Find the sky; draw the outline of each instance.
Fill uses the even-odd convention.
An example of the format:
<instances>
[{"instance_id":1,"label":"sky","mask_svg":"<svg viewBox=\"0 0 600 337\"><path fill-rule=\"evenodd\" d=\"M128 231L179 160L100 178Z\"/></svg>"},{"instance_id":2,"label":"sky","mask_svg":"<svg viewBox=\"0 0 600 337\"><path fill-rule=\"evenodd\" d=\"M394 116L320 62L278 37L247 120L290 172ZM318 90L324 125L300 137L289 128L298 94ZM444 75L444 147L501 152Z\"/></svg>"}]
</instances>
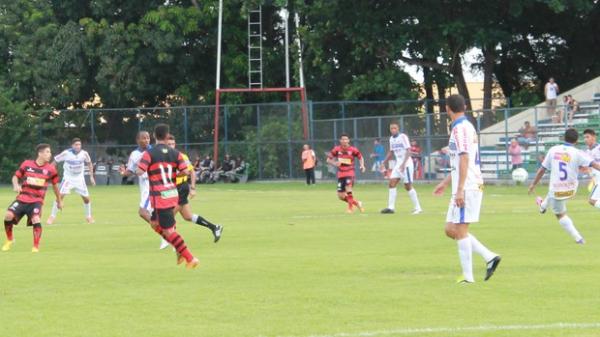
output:
<instances>
[{"instance_id":1,"label":"sky","mask_svg":"<svg viewBox=\"0 0 600 337\"><path fill-rule=\"evenodd\" d=\"M483 82L483 74L479 71L471 71L471 65L477 61L477 58L481 53L480 49L476 48L471 48L463 57L463 70L466 82ZM413 79L419 83L423 83L423 74L419 67L402 63L404 65L404 69L410 74Z\"/></svg>"}]
</instances>

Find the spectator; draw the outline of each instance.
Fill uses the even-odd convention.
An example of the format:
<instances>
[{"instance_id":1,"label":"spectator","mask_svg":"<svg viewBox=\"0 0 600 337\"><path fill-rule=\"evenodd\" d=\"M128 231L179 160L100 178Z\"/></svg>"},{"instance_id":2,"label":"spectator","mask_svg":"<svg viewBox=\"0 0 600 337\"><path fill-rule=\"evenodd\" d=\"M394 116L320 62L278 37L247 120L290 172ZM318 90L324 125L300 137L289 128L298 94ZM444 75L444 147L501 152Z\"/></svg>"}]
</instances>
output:
<instances>
[{"instance_id":1,"label":"spectator","mask_svg":"<svg viewBox=\"0 0 600 337\"><path fill-rule=\"evenodd\" d=\"M385 158L386 154L385 147L381 144L379 139L375 139L374 144L373 153L370 154L370 158L373 158L374 161L371 170L373 172L380 172L382 164Z\"/></svg>"},{"instance_id":2,"label":"spectator","mask_svg":"<svg viewBox=\"0 0 600 337\"><path fill-rule=\"evenodd\" d=\"M411 142L410 152L413 162L415 169L415 179L422 179L423 177L422 155L422 150L420 146L418 145L417 141L413 139Z\"/></svg>"},{"instance_id":3,"label":"spectator","mask_svg":"<svg viewBox=\"0 0 600 337\"><path fill-rule=\"evenodd\" d=\"M200 156L197 155L197 157L196 155L193 163L194 169L197 173L200 169L200 166L201 160Z\"/></svg>"},{"instance_id":4,"label":"spectator","mask_svg":"<svg viewBox=\"0 0 600 337\"><path fill-rule=\"evenodd\" d=\"M308 144L303 144L303 151L301 155L303 166L303 170L305 171L306 179L306 184L308 185L315 184L315 174L314 170L316 165L316 157L315 153Z\"/></svg>"},{"instance_id":5,"label":"spectator","mask_svg":"<svg viewBox=\"0 0 600 337\"><path fill-rule=\"evenodd\" d=\"M574 115L580 111L580 107L578 102L571 96L573 95L567 95L567 106L568 116L567 114L569 126L570 125L572 125Z\"/></svg>"},{"instance_id":6,"label":"spectator","mask_svg":"<svg viewBox=\"0 0 600 337\"><path fill-rule=\"evenodd\" d=\"M552 77L550 77L544 88L547 110L548 115L552 117L555 113L557 101L557 97L559 93L559 87Z\"/></svg>"},{"instance_id":7,"label":"spectator","mask_svg":"<svg viewBox=\"0 0 600 337\"><path fill-rule=\"evenodd\" d=\"M231 181L235 174L235 160L231 159L230 155L226 154L222 163L215 173L216 177L216 180L223 178L227 180Z\"/></svg>"},{"instance_id":8,"label":"spectator","mask_svg":"<svg viewBox=\"0 0 600 337\"><path fill-rule=\"evenodd\" d=\"M445 169L450 168L450 164L449 149L448 147L443 147L439 152L437 159L436 157L436 162L439 168L441 169Z\"/></svg>"},{"instance_id":9,"label":"spectator","mask_svg":"<svg viewBox=\"0 0 600 337\"><path fill-rule=\"evenodd\" d=\"M508 148L508 152L510 156L512 165L512 170L514 170L523 166L522 150L517 139L518 138L513 138L509 147Z\"/></svg>"},{"instance_id":10,"label":"spectator","mask_svg":"<svg viewBox=\"0 0 600 337\"><path fill-rule=\"evenodd\" d=\"M519 129L519 132L518 141L521 145L528 146L531 142L535 142L536 138L537 131L535 127L531 126L530 122L529 121L525 121L523 127Z\"/></svg>"},{"instance_id":11,"label":"spectator","mask_svg":"<svg viewBox=\"0 0 600 337\"><path fill-rule=\"evenodd\" d=\"M245 175L247 170L247 166L243 158L243 157L238 155L236 158L235 163L234 175L231 177L231 181L234 182L239 182L241 176Z\"/></svg>"},{"instance_id":12,"label":"spectator","mask_svg":"<svg viewBox=\"0 0 600 337\"><path fill-rule=\"evenodd\" d=\"M203 160L199 162L198 167L197 173L198 175L198 181L202 183L216 182L213 179L213 174L215 166L214 162L211 158L210 155L207 154Z\"/></svg>"}]
</instances>

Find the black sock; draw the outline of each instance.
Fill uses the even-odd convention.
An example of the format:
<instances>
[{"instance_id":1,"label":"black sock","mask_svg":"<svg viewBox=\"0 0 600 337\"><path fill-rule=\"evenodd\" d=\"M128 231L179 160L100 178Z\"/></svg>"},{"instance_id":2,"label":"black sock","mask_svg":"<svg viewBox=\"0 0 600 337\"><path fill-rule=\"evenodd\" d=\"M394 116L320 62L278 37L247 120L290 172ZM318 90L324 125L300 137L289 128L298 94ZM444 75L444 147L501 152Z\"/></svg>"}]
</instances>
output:
<instances>
[{"instance_id":1,"label":"black sock","mask_svg":"<svg viewBox=\"0 0 600 337\"><path fill-rule=\"evenodd\" d=\"M213 231L216 229L216 226L201 216L200 215L196 215L197 217L196 224L206 227Z\"/></svg>"}]
</instances>

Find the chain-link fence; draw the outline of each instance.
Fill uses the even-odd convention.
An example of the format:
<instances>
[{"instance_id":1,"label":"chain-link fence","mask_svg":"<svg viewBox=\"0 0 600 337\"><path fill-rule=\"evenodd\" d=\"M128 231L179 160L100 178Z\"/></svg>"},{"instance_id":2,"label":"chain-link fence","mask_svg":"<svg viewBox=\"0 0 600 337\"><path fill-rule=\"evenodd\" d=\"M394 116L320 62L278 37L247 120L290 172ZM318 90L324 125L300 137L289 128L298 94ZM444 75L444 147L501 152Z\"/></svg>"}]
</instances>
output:
<instances>
[{"instance_id":1,"label":"chain-link fence","mask_svg":"<svg viewBox=\"0 0 600 337\"><path fill-rule=\"evenodd\" d=\"M367 173L358 173L360 179L383 179L384 173L376 163L382 160L375 149L377 142L388 150L389 124L394 120L413 142L413 158L417 169L415 179L436 179L448 173L447 145L450 122L445 112L439 110L440 102L412 101L388 102L308 102L310 136L308 140L303 139L302 111L300 102L264 104L226 105L220 110L219 141L219 153L242 158L247 165L246 173L250 179L298 179L304 176L301 159L302 145L308 143L314 148L318 159L316 174L318 179L334 179L336 170L326 163L327 152L335 145L341 134L348 134L365 157ZM136 147L135 138L138 130L152 131L154 125L161 122L169 124L180 148L188 153L193 162L212 155L214 130L214 106L195 106L163 108L64 110L35 113L38 142L49 142L56 152L70 147L71 138L80 137L94 161L112 166L124 163L132 150ZM598 126L598 103L581 104L580 110L570 115L570 106L518 108L505 107L467 112L480 135L483 172L487 179L506 179L519 156L509 151L512 138L518 143L523 166L531 173L535 170L540 156L547 147L558 142L567 125L573 125L579 129ZM438 106L431 114L429 106ZM525 128L525 122L530 124L530 129Z\"/></svg>"}]
</instances>

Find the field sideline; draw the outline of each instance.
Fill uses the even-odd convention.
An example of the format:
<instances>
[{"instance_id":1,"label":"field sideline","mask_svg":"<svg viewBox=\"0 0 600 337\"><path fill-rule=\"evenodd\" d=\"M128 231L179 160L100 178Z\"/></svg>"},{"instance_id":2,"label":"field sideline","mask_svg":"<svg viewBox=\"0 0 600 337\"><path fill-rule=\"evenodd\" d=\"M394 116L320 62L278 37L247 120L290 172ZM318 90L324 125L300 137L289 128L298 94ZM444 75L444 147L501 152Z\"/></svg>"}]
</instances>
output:
<instances>
[{"instance_id":1,"label":"field sideline","mask_svg":"<svg viewBox=\"0 0 600 337\"><path fill-rule=\"evenodd\" d=\"M345 214L345 205L336 200L334 183L307 187L300 183L199 186L199 195L191 203L196 212L226 227L221 242L214 244L209 230L178 220L178 228L201 264L195 271L176 266L172 250L158 251L159 237L137 216L138 190L136 186L91 188L95 225L85 225L80 197L68 196L55 225L44 227L40 254L31 254L31 230L22 223L15 228L16 243L10 252L0 252L2 279L0 286L0 337L53 337L206 336L289 337L434 336L600 336L598 276L600 272L600 210L588 206L584 189L568 204L569 214L587 241L585 247L574 244L551 214L539 215L525 187L489 186L485 191L482 221L471 229L480 240L503 256L503 262L490 282L483 282L484 262L474 255L476 284L458 285L453 282L460 273L456 244L444 236L443 228L449 195L439 198L431 196L432 185L416 185L425 212L417 216L410 215L410 203L405 191L399 188L397 214L380 216L379 210L387 205L387 188L382 184L357 185L354 195L366 204L366 214ZM0 204L7 207L15 195L7 186L0 190ZM49 192L44 210L44 221L49 213L53 195ZM544 195L547 188L540 186L537 194Z\"/></svg>"}]
</instances>

